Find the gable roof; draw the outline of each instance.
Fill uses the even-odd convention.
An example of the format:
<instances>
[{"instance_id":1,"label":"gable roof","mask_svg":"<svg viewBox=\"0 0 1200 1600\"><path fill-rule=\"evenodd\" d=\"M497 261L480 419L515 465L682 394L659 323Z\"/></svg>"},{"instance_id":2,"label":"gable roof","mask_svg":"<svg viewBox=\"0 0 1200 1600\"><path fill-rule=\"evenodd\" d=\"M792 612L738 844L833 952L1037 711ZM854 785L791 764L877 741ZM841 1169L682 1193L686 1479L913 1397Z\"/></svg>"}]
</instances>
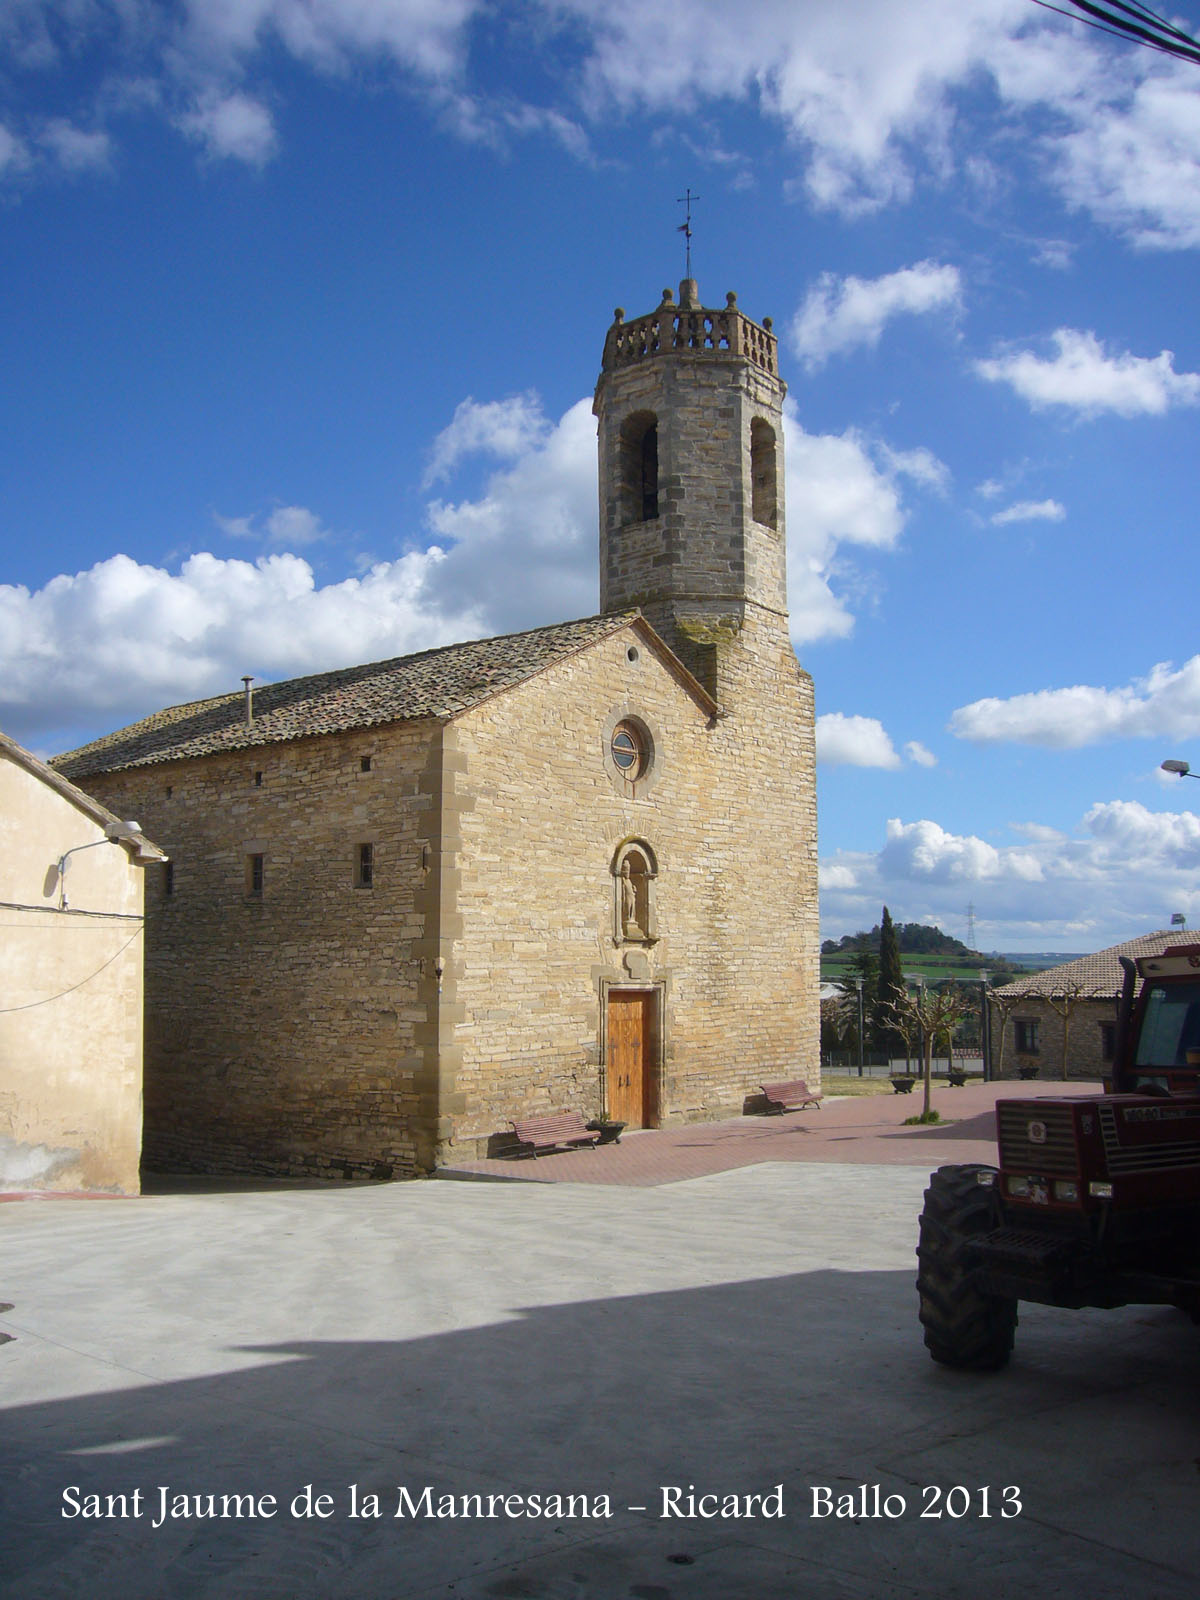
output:
<instances>
[{"instance_id":1,"label":"gable roof","mask_svg":"<svg viewBox=\"0 0 1200 1600\"><path fill-rule=\"evenodd\" d=\"M262 685L253 691L253 720L247 724L242 691L169 708L54 759L54 767L73 780L92 775L407 720L448 719L634 623L711 713L717 706L635 609L573 621L519 633L456 644L388 660Z\"/></svg>"},{"instance_id":2,"label":"gable roof","mask_svg":"<svg viewBox=\"0 0 1200 1600\"><path fill-rule=\"evenodd\" d=\"M1107 998L1120 994L1123 977L1119 959L1123 956L1133 959L1160 954L1172 945L1196 943L1198 934L1185 930L1154 932L1083 957L1024 977L990 991L997 996L1024 997L1055 996L1078 991L1082 997Z\"/></svg>"},{"instance_id":3,"label":"gable roof","mask_svg":"<svg viewBox=\"0 0 1200 1600\"><path fill-rule=\"evenodd\" d=\"M0 731L0 755L23 769L102 828L121 823L122 819L8 736ZM131 831L114 839L139 863L166 859L165 852L139 832L135 834Z\"/></svg>"}]
</instances>

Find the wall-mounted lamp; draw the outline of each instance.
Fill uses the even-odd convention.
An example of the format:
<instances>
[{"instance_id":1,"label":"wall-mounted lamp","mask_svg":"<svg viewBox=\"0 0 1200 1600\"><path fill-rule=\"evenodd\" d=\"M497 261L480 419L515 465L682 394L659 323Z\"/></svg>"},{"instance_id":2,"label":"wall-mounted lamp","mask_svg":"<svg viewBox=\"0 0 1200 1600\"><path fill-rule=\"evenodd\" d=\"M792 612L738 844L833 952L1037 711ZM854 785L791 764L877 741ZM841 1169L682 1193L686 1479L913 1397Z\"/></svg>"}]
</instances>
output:
<instances>
[{"instance_id":1,"label":"wall-mounted lamp","mask_svg":"<svg viewBox=\"0 0 1200 1600\"><path fill-rule=\"evenodd\" d=\"M105 825L104 838L92 841L88 844L71 848L60 857L57 865L60 893L60 909L68 909L68 904L65 891L65 873L67 862L70 856L105 843L131 843L142 836L142 830L138 822L131 820L115 820Z\"/></svg>"}]
</instances>

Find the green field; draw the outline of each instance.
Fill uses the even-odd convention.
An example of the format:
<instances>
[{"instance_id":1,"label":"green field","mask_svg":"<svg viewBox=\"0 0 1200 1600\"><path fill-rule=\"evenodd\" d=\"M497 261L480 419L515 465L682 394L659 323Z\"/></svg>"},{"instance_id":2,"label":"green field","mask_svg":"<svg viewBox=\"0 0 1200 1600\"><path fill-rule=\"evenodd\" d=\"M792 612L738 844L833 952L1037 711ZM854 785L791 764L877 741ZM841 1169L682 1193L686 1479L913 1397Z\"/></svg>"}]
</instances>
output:
<instances>
[{"instance_id":1,"label":"green field","mask_svg":"<svg viewBox=\"0 0 1200 1600\"><path fill-rule=\"evenodd\" d=\"M994 975L996 968L986 962L972 963L946 957L919 956L915 954L906 956L901 957L903 971L914 976L921 975L933 981L951 979L961 982L978 982L981 969ZM851 977L853 970L850 958L821 956L821 982L839 982Z\"/></svg>"}]
</instances>

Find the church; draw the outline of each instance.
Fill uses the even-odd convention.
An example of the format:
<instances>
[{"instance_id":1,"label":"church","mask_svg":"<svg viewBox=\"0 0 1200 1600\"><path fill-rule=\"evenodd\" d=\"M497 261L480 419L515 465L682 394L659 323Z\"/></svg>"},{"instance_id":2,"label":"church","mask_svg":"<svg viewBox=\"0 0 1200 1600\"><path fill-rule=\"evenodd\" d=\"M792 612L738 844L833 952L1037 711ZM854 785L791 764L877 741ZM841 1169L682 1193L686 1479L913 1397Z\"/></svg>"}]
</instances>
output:
<instances>
[{"instance_id":1,"label":"church","mask_svg":"<svg viewBox=\"0 0 1200 1600\"><path fill-rule=\"evenodd\" d=\"M765 1080L819 1075L817 858L812 681L795 659L787 622L781 383L771 322L746 318L730 293L723 308L705 308L688 278L650 313L609 327L595 396L599 457L600 613L588 618L266 685L168 709L57 759L56 769L121 816L134 816L170 857L146 882L144 1165L151 1170L355 1177L411 1176L496 1150L513 1118L567 1108L648 1128L741 1114Z\"/></svg>"}]
</instances>

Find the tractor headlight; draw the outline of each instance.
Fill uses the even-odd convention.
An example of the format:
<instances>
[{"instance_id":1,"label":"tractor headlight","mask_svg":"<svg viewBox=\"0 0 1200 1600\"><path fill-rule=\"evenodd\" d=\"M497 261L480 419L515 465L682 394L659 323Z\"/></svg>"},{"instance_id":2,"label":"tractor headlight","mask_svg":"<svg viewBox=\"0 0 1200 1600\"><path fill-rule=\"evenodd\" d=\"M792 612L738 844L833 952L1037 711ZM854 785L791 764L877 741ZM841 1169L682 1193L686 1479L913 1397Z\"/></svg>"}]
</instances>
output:
<instances>
[{"instance_id":1,"label":"tractor headlight","mask_svg":"<svg viewBox=\"0 0 1200 1600\"><path fill-rule=\"evenodd\" d=\"M1018 1197L1028 1197L1030 1190L1030 1179L1026 1177L1011 1176L1006 1177L1006 1187L1009 1194Z\"/></svg>"},{"instance_id":2,"label":"tractor headlight","mask_svg":"<svg viewBox=\"0 0 1200 1600\"><path fill-rule=\"evenodd\" d=\"M1088 1185L1088 1192L1090 1196L1098 1198L1113 1199L1113 1184L1108 1181L1090 1181Z\"/></svg>"},{"instance_id":3,"label":"tractor headlight","mask_svg":"<svg viewBox=\"0 0 1200 1600\"><path fill-rule=\"evenodd\" d=\"M1080 1198L1077 1182L1066 1180L1056 1180L1053 1185L1053 1191L1055 1199L1063 1202L1074 1203Z\"/></svg>"}]
</instances>

